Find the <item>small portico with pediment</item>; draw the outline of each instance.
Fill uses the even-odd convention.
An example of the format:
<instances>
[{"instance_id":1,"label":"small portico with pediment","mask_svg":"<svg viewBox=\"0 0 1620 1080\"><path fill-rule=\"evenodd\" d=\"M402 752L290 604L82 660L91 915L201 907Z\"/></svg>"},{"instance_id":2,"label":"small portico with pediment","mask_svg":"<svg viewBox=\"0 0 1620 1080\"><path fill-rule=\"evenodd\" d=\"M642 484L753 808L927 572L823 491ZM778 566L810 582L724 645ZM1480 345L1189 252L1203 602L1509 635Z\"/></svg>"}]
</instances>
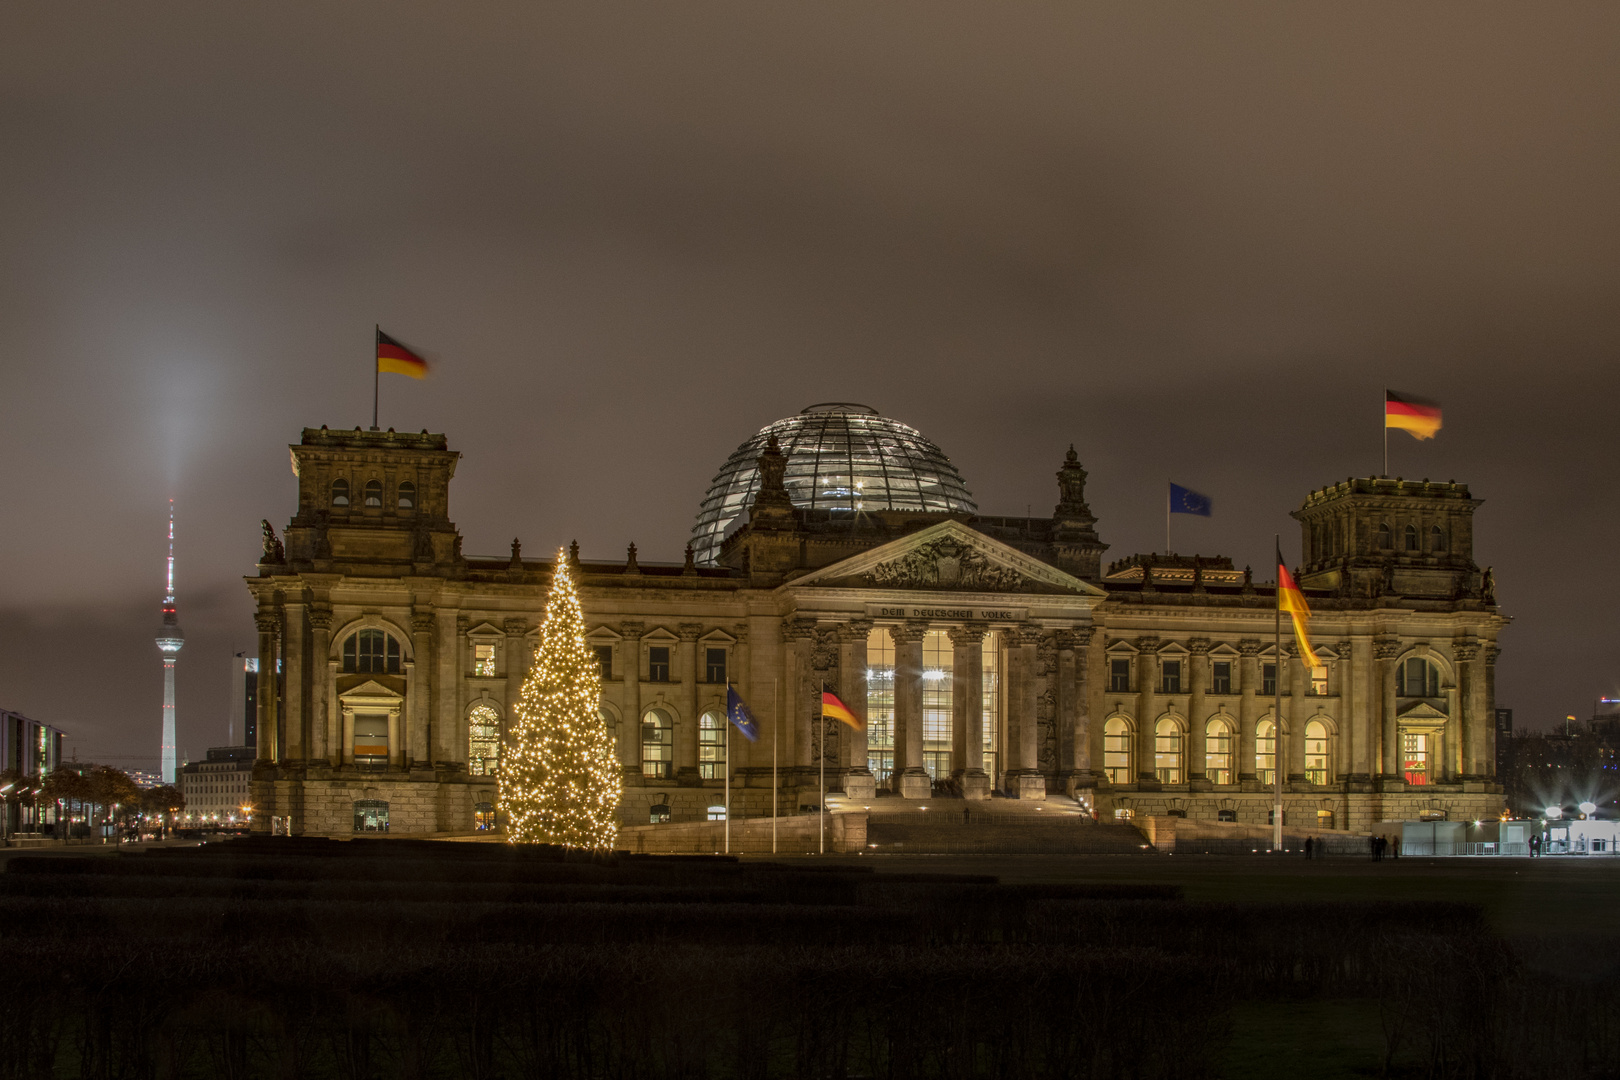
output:
<instances>
[{"instance_id":1,"label":"small portico with pediment","mask_svg":"<svg viewBox=\"0 0 1620 1080\"><path fill-rule=\"evenodd\" d=\"M804 761L820 762L818 694L825 683L868 724L867 731L839 731L827 754L850 798L868 797L880 783L905 799L928 799L936 782L947 781L966 799L985 799L999 783L1010 796L1045 798L1048 772L1058 771L1068 792L1091 785L1086 679L1092 608L1107 596L1102 590L952 519L790 580L776 589L782 605L791 724ZM893 751L888 776L874 776L867 763L873 749L879 762ZM890 656L892 662L874 665L867 654ZM883 739L884 746L868 746L869 734ZM892 680L888 687L869 685L869 679ZM868 716L869 702L886 715Z\"/></svg>"}]
</instances>

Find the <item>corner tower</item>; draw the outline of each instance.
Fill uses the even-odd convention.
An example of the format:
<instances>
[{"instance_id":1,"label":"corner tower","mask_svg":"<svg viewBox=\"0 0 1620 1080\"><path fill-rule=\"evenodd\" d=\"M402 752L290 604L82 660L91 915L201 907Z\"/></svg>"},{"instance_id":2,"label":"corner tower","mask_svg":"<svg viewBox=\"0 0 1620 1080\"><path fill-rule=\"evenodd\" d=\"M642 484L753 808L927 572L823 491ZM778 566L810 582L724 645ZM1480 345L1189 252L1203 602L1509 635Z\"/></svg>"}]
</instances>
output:
<instances>
[{"instance_id":1,"label":"corner tower","mask_svg":"<svg viewBox=\"0 0 1620 1080\"><path fill-rule=\"evenodd\" d=\"M174 506L171 498L169 506L168 545L165 594L162 611L162 624L156 638L156 644L162 654L164 671L164 690L162 710L161 774L164 784L175 784L177 771L177 746L175 704L175 666L177 655L184 643L183 634L178 624L175 589L174 532Z\"/></svg>"}]
</instances>

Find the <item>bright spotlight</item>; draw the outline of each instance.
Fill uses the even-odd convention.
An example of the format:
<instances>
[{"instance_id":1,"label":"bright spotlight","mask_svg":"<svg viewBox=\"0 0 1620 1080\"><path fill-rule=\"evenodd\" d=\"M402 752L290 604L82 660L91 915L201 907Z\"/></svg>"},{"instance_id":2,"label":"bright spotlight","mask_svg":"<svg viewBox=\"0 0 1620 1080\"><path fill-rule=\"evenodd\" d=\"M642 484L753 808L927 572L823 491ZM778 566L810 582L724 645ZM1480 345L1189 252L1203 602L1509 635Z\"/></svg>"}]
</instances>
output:
<instances>
[{"instance_id":1,"label":"bright spotlight","mask_svg":"<svg viewBox=\"0 0 1620 1080\"><path fill-rule=\"evenodd\" d=\"M1562 810L1560 806L1548 806L1545 810L1545 816L1549 819L1555 820L1561 818L1562 814Z\"/></svg>"},{"instance_id":2,"label":"bright spotlight","mask_svg":"<svg viewBox=\"0 0 1620 1080\"><path fill-rule=\"evenodd\" d=\"M1590 801L1579 804L1579 809L1582 814L1589 816L1593 814L1597 808L1595 804Z\"/></svg>"}]
</instances>

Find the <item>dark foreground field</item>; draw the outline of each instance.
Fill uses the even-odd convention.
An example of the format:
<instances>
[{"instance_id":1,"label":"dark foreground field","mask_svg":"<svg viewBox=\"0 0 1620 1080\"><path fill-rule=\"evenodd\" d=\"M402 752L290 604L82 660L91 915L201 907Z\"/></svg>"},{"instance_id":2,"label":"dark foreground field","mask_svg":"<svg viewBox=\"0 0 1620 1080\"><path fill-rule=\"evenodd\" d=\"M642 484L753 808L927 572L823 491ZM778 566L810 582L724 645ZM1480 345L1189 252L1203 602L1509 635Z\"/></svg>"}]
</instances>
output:
<instances>
[{"instance_id":1,"label":"dark foreground field","mask_svg":"<svg viewBox=\"0 0 1620 1080\"><path fill-rule=\"evenodd\" d=\"M1450 860L1382 862L1159 857L893 857L769 862L624 856L598 861L489 845L261 840L107 857L13 857L0 881L1 1077L1203 1077L1392 1076L1570 1078L1620 1076L1620 952L1608 925L1620 869L1596 862Z\"/></svg>"}]
</instances>

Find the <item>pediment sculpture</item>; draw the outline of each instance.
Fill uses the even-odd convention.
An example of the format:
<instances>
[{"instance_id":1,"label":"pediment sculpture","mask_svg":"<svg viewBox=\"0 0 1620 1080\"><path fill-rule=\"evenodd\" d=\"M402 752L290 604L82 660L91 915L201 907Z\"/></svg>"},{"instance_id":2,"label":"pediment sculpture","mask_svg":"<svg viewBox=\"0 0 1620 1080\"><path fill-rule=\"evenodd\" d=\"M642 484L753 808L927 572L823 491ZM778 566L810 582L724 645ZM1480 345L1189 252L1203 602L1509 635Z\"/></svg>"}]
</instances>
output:
<instances>
[{"instance_id":1,"label":"pediment sculpture","mask_svg":"<svg viewBox=\"0 0 1620 1080\"><path fill-rule=\"evenodd\" d=\"M941 539L923 545L895 559L877 565L865 576L872 586L908 588L955 589L992 592L1018 591L1024 584L1024 577L1018 571L998 565L970 546L951 539Z\"/></svg>"}]
</instances>

